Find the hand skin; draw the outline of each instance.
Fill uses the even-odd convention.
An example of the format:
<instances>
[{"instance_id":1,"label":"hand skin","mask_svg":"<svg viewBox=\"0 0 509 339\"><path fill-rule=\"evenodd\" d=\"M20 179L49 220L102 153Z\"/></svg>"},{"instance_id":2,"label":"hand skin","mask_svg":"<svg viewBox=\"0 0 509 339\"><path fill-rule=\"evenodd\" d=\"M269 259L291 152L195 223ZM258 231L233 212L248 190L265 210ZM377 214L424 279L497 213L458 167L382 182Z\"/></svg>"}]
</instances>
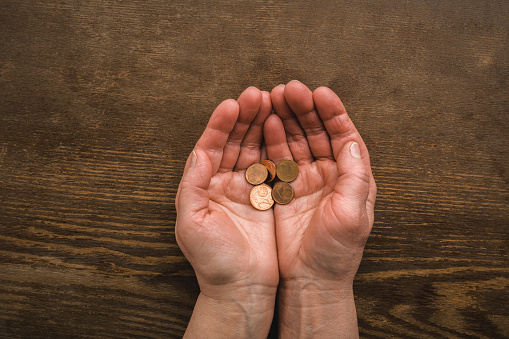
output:
<instances>
[{"instance_id":1,"label":"hand skin","mask_svg":"<svg viewBox=\"0 0 509 339\"><path fill-rule=\"evenodd\" d=\"M361 260L364 246L373 224L376 187L370 168L369 155L363 140L348 116L341 101L330 89L323 87L317 89L312 93L303 83L292 81L286 85L276 86L270 94L275 113L268 117L263 127L268 157L276 163L284 159L293 159L299 164L299 177L291 183L295 192L295 198L289 205L276 205L274 209L280 280L278 293L279 337L284 338L353 338L358 337L357 319L353 294L353 280Z\"/></svg>"},{"instance_id":2,"label":"hand skin","mask_svg":"<svg viewBox=\"0 0 509 339\"><path fill-rule=\"evenodd\" d=\"M370 168L367 149L337 96L329 88L319 88L313 93L297 80L283 86L277 86L270 95L252 88L246 90L237 101L228 100L220 104L212 116L206 129L188 160L176 199L177 213L176 237L180 247L195 269L201 291L185 337L236 337L266 337L272 320L276 288L279 280L279 333L281 338L320 337L357 337L358 333L353 291L353 280L360 262L365 242L372 227L376 187ZM292 183L296 199L286 206L277 205L271 210L260 212L250 206L247 193L250 189L244 178L245 169L262 158L262 123L264 131L267 157L277 163L283 159L294 159L299 165L300 176ZM276 114L270 115L271 101Z\"/></svg>"},{"instance_id":3,"label":"hand skin","mask_svg":"<svg viewBox=\"0 0 509 339\"><path fill-rule=\"evenodd\" d=\"M187 161L176 198L177 220L175 233L178 244L195 271L200 288L200 294L184 337L189 338L267 338L274 312L275 297L279 280L273 209L259 211L250 206L249 195L251 187L245 179L245 170L248 166L261 160L263 125L272 110L270 94L252 87L245 90L237 100L226 100L219 105L212 115L206 128Z\"/></svg>"}]
</instances>

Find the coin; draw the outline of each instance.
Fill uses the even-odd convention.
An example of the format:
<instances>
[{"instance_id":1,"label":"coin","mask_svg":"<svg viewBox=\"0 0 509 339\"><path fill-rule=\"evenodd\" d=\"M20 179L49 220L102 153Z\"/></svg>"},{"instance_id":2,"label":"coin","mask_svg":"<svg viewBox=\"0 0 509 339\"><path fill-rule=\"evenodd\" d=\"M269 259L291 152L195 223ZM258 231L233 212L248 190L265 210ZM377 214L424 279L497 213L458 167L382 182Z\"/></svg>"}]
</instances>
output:
<instances>
[{"instance_id":1,"label":"coin","mask_svg":"<svg viewBox=\"0 0 509 339\"><path fill-rule=\"evenodd\" d=\"M294 180L297 176L299 172L298 166L294 161L290 160L282 160L277 166L277 177L281 180L286 182L290 182Z\"/></svg>"},{"instance_id":2,"label":"coin","mask_svg":"<svg viewBox=\"0 0 509 339\"><path fill-rule=\"evenodd\" d=\"M272 195L270 186L264 184L259 185L255 186L251 189L250 195L250 199L251 205L255 208L259 210L267 210L273 206L274 202Z\"/></svg>"},{"instance_id":3,"label":"coin","mask_svg":"<svg viewBox=\"0 0 509 339\"><path fill-rule=\"evenodd\" d=\"M262 160L261 163L262 164L266 167L268 172L268 176L266 180L266 182L270 182L273 181L276 175L276 167L274 163L270 160Z\"/></svg>"},{"instance_id":4,"label":"coin","mask_svg":"<svg viewBox=\"0 0 509 339\"><path fill-rule=\"evenodd\" d=\"M268 173L268 172L265 166L260 163L256 163L250 166L249 166L247 170L246 171L246 178L249 183L253 185L257 185L262 183L266 180Z\"/></svg>"},{"instance_id":5,"label":"coin","mask_svg":"<svg viewBox=\"0 0 509 339\"><path fill-rule=\"evenodd\" d=\"M292 187L289 183L285 182L277 182L274 186L272 190L272 196L275 202L279 203L277 204L285 205L289 203L293 200L294 196L294 191Z\"/></svg>"}]
</instances>

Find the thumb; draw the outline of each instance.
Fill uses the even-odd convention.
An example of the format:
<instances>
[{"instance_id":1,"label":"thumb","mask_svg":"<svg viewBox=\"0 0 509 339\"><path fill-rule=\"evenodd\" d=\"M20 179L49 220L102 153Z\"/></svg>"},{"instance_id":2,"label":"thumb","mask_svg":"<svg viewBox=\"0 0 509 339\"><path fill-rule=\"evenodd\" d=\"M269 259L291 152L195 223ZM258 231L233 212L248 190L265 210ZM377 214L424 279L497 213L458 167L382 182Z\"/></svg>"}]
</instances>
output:
<instances>
[{"instance_id":1,"label":"thumb","mask_svg":"<svg viewBox=\"0 0 509 339\"><path fill-rule=\"evenodd\" d=\"M210 183L212 174L211 173L212 167L210 161L205 153L199 149L194 149L189 156L185 166L184 173L179 186L175 202L177 213L182 212L193 214L201 210L208 208L209 200L208 190Z\"/></svg>"},{"instance_id":2,"label":"thumb","mask_svg":"<svg viewBox=\"0 0 509 339\"><path fill-rule=\"evenodd\" d=\"M364 214L366 209L366 202L368 197L369 189L370 175L368 169L362 159L361 151L358 142L351 142L344 145L337 157L337 165L339 177L338 181L335 187L335 191L339 194L343 207L347 207L350 211Z\"/></svg>"}]
</instances>

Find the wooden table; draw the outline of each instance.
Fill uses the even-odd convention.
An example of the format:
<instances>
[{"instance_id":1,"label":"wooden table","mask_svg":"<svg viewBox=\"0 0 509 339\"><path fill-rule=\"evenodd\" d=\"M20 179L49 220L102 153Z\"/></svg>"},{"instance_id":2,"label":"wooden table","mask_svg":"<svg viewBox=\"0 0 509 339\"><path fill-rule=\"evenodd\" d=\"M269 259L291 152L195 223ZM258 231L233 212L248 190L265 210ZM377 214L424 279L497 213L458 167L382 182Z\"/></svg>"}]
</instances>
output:
<instances>
[{"instance_id":1,"label":"wooden table","mask_svg":"<svg viewBox=\"0 0 509 339\"><path fill-rule=\"evenodd\" d=\"M154 338L181 337L186 327L199 289L194 274L176 244L174 232L175 212L173 202L184 163L216 105L225 98L236 98L247 85L267 90L296 78L313 88L327 85L339 94L370 149L374 174L379 188L375 222L355 284L361 337L370 338L509 338L508 284L509 168L508 140L509 72L509 2L471 0L455 1L295 1L291 4L275 1L152 1L4 0L0 2L0 336L6 338Z\"/></svg>"}]
</instances>

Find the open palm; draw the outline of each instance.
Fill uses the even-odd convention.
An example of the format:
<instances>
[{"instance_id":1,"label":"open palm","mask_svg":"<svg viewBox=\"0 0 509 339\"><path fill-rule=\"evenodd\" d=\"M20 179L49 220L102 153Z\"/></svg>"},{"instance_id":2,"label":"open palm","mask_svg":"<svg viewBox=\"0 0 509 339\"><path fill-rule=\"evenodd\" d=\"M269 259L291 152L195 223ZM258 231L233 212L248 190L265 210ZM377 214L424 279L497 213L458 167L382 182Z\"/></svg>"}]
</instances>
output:
<instances>
[{"instance_id":1,"label":"open palm","mask_svg":"<svg viewBox=\"0 0 509 339\"><path fill-rule=\"evenodd\" d=\"M186 165L176 201L178 215L177 220L176 235L179 245L195 270L202 292L213 294L218 286L238 287L265 286L275 289L279 281L276 248L274 233L274 217L272 209L265 211L254 210L249 201L249 194L251 187L245 179L245 169L251 164L261 160L262 125L272 110L269 93L260 91L251 87L242 93L238 100L227 100L220 104L212 115L206 129L194 148L195 155L191 155Z\"/></svg>"},{"instance_id":2,"label":"open palm","mask_svg":"<svg viewBox=\"0 0 509 339\"><path fill-rule=\"evenodd\" d=\"M369 166L369 157L362 139L349 118L339 98L329 88L319 88L313 93L300 82L292 81L288 85L276 87L271 94L273 106L276 113L267 119L264 129L268 157L277 162L283 159L293 159L299 164L299 177L292 183L295 193L295 200L287 205L277 205L274 209L280 273L282 282L298 279L311 280L318 278L333 280L353 280L362 256L363 247L373 223L373 213L376 188Z\"/></svg>"}]
</instances>

